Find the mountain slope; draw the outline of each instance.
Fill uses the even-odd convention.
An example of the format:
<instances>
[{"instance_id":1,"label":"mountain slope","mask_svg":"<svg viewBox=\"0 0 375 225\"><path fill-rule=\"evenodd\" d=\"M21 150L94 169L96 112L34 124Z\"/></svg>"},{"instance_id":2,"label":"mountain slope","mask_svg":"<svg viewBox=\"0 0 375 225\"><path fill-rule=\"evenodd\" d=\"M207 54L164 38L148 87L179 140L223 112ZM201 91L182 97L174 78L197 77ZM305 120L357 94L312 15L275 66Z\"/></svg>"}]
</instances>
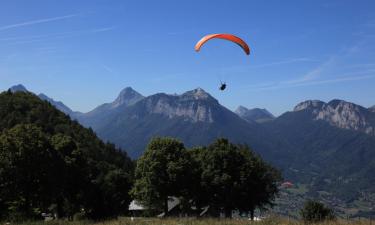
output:
<instances>
[{"instance_id":1,"label":"mountain slope","mask_svg":"<svg viewBox=\"0 0 375 225\"><path fill-rule=\"evenodd\" d=\"M80 114L80 112L75 112L72 110L67 106L60 101L56 101L53 99L42 93L41 92L38 96L40 99L48 102L54 106L59 110L70 116L74 118ZM33 93L29 91L21 84L18 84L11 87L9 90L14 93L19 92L26 92Z\"/></svg>"},{"instance_id":2,"label":"mountain slope","mask_svg":"<svg viewBox=\"0 0 375 225\"><path fill-rule=\"evenodd\" d=\"M284 173L288 178L310 185L310 195L316 195L319 191L324 190L331 193L331 197L337 197L344 201L352 202L354 199L358 199L364 191L366 193L371 193L375 191L374 185L375 179L373 175L375 171L375 137L366 133L357 126L353 121L363 124L360 121L367 116L367 112L360 107L353 104L337 100L333 100L329 104L319 101L307 101L296 106L294 111L285 113L271 122L265 123L263 125L271 135L280 137L286 141L292 146L289 151L281 150L287 155L286 160L289 164L284 166ZM339 109L328 116L320 117L320 115L327 115L326 112L332 112L333 109Z\"/></svg>"},{"instance_id":3,"label":"mountain slope","mask_svg":"<svg viewBox=\"0 0 375 225\"><path fill-rule=\"evenodd\" d=\"M1 187L0 192L1 218L11 218L7 215L14 215L21 218L34 219L40 217L40 212L49 212L51 205L61 206L60 215L72 215L81 211L83 206L86 210L88 218L95 219L116 216L126 210L131 199L128 193L131 187L131 180L133 164L125 152L115 148L113 144L105 143L97 137L93 131L85 128L77 122L71 120L68 116L30 92L21 91L13 92L0 92L0 179ZM17 211L12 210L13 205L17 205ZM62 207L69 204L68 208Z\"/></svg>"},{"instance_id":4,"label":"mountain slope","mask_svg":"<svg viewBox=\"0 0 375 225\"><path fill-rule=\"evenodd\" d=\"M299 104L294 108L294 111L308 111L310 114L312 119L317 120L322 120L327 122L333 126L346 129L364 132L365 134L375 135L375 115L369 110L361 106L348 102L341 100L333 100L327 103L320 101L306 101Z\"/></svg>"},{"instance_id":5,"label":"mountain slope","mask_svg":"<svg viewBox=\"0 0 375 225\"><path fill-rule=\"evenodd\" d=\"M106 118L102 118L101 122L96 124L91 124L93 128L99 136L106 140L110 140L118 145L127 149L132 157L138 157L143 151L150 138L157 136L172 136L180 139L188 146L193 146L207 144L215 139L219 137L225 137L239 143L247 143L265 155L270 155L269 152L272 148L273 140L262 144L261 140L267 136L264 129L254 122L246 122L234 113L219 104L219 102L203 90L199 88L180 95L169 95L161 93L149 96L129 106L125 105L121 106Z\"/></svg>"},{"instance_id":6,"label":"mountain slope","mask_svg":"<svg viewBox=\"0 0 375 225\"><path fill-rule=\"evenodd\" d=\"M87 113L76 115L75 118L79 120L83 124L88 127L94 127L92 128L100 127L102 123L115 114L123 108L134 104L145 97L134 90L130 87L125 87L120 93L116 99L111 103L106 103L99 106Z\"/></svg>"},{"instance_id":7,"label":"mountain slope","mask_svg":"<svg viewBox=\"0 0 375 225\"><path fill-rule=\"evenodd\" d=\"M60 101L56 101L53 99L45 95L45 94L42 93L38 95L39 98L45 101L47 101L57 108L59 110L63 112L68 115L73 115L79 113L77 112L73 112L73 110L72 110Z\"/></svg>"},{"instance_id":8,"label":"mountain slope","mask_svg":"<svg viewBox=\"0 0 375 225\"><path fill-rule=\"evenodd\" d=\"M239 106L234 112L242 118L248 121L255 121L259 123L265 122L271 120L275 118L270 112L265 109L256 108L250 109L247 108L243 106Z\"/></svg>"}]
</instances>

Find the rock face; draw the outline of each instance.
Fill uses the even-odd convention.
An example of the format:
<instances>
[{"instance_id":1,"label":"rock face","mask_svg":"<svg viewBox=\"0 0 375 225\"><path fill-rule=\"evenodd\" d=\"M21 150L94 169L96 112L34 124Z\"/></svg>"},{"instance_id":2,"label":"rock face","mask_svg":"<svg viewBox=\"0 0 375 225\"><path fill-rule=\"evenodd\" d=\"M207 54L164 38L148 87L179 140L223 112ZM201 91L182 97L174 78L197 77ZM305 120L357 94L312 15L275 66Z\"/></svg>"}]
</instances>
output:
<instances>
[{"instance_id":1,"label":"rock face","mask_svg":"<svg viewBox=\"0 0 375 225\"><path fill-rule=\"evenodd\" d=\"M220 137L224 137L228 138L234 142L243 143L251 143L251 146L261 151L266 152L273 141L269 137L269 141L263 145L259 144L266 134L263 132L263 128L254 122L247 122L231 111L219 104L219 102L201 88L198 88L179 95L170 95L162 93L155 94L141 99L130 105L124 105L100 112L84 114L78 118L81 123L86 126L91 126L99 136L105 140L108 140L125 149L132 157L136 158L141 155L145 147L152 137L159 136L169 136L177 138L184 142L188 147L207 144Z\"/></svg>"},{"instance_id":2,"label":"rock face","mask_svg":"<svg viewBox=\"0 0 375 225\"><path fill-rule=\"evenodd\" d=\"M213 114L212 110L214 110L212 106L217 106L219 105L218 101L211 96L202 89L199 88L194 90L187 92L181 95L177 95L157 94L146 98L144 103L146 107L145 108L148 113L160 114L168 117L169 118L180 117L187 121L194 122L205 122L210 123L214 122L213 118Z\"/></svg>"},{"instance_id":3,"label":"rock face","mask_svg":"<svg viewBox=\"0 0 375 225\"><path fill-rule=\"evenodd\" d=\"M368 108L371 112L375 113L375 105L373 106L369 108Z\"/></svg>"},{"instance_id":4,"label":"rock face","mask_svg":"<svg viewBox=\"0 0 375 225\"><path fill-rule=\"evenodd\" d=\"M267 123L261 125L266 128L270 136L278 137L289 144L287 149L284 145L277 148L286 157L283 159L274 158L273 164L283 163L280 167L284 169L283 172L284 176L291 180L298 180L298 182L309 184L310 192L305 194L307 197L314 196L318 191L322 190L332 194L330 201L345 201L349 202L361 197L362 191L368 193L374 193L375 189L374 185L375 179L373 175L375 172L375 136L365 133L371 131L373 117L369 114L374 114L365 108L351 103L339 100L334 100L327 103L316 101L308 101L301 103L296 106L294 111L287 112ZM356 194L353 190L357 190Z\"/></svg>"},{"instance_id":5,"label":"rock face","mask_svg":"<svg viewBox=\"0 0 375 225\"><path fill-rule=\"evenodd\" d=\"M375 116L372 111L356 104L348 102L341 100L333 100L327 103L320 101L312 100L299 103L294 109L295 112L300 111L305 111L311 114L312 118L316 120L323 120L329 123L330 125L345 129L346 129L364 132L371 135L375 135Z\"/></svg>"},{"instance_id":6,"label":"rock face","mask_svg":"<svg viewBox=\"0 0 375 225\"><path fill-rule=\"evenodd\" d=\"M255 122L261 123L269 121L275 118L268 110L264 109L257 108L249 109L243 106L239 106L234 112L242 118L248 121L257 121Z\"/></svg>"},{"instance_id":7,"label":"rock face","mask_svg":"<svg viewBox=\"0 0 375 225\"><path fill-rule=\"evenodd\" d=\"M127 87L123 89L113 103L109 103L110 108L114 108L125 105L128 106L133 104L144 98L141 94L137 92L130 87Z\"/></svg>"}]
</instances>

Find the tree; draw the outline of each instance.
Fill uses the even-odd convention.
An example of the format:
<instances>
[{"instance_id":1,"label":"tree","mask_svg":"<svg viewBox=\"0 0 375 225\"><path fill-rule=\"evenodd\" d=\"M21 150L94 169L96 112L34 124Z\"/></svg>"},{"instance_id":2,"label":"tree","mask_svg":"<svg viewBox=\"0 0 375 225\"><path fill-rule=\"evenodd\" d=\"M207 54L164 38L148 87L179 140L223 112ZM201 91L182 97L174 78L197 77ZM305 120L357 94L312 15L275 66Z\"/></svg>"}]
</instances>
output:
<instances>
[{"instance_id":1,"label":"tree","mask_svg":"<svg viewBox=\"0 0 375 225\"><path fill-rule=\"evenodd\" d=\"M154 138L149 143L144 154L140 158L137 162L135 173L135 183L131 193L134 198L141 203L150 208L155 209L162 207L165 216L167 216L168 210L168 197L170 196L179 197L185 194L186 181L189 165L188 155L183 144L176 139L168 138Z\"/></svg>"},{"instance_id":2,"label":"tree","mask_svg":"<svg viewBox=\"0 0 375 225\"><path fill-rule=\"evenodd\" d=\"M303 209L301 209L300 214L304 221L307 222L311 222L313 223L322 221L327 220L331 220L335 219L335 216L333 210L327 207L322 203L316 201L310 200L309 200L305 202Z\"/></svg>"},{"instance_id":3,"label":"tree","mask_svg":"<svg viewBox=\"0 0 375 225\"><path fill-rule=\"evenodd\" d=\"M40 216L41 211L47 208L54 200L54 195L61 190L62 186L61 182L53 176L59 173L61 168L57 165L61 165L60 160L49 143L47 136L43 133L39 127L29 124L24 125L17 125L13 128L3 133L0 137L0 192L2 204L7 208L8 216L12 217L16 213L16 217L33 218Z\"/></svg>"},{"instance_id":4,"label":"tree","mask_svg":"<svg viewBox=\"0 0 375 225\"><path fill-rule=\"evenodd\" d=\"M207 188L203 184L202 176L203 170L202 164L204 155L207 147L197 147L188 151L190 160L190 166L189 171L190 173L189 182L187 182L187 191L188 189L187 197L191 200L191 204L195 206L198 212L205 206L209 205L208 192Z\"/></svg>"},{"instance_id":5,"label":"tree","mask_svg":"<svg viewBox=\"0 0 375 225\"><path fill-rule=\"evenodd\" d=\"M239 145L238 147L240 152L244 158L243 163L240 167L241 167L240 172L241 175L240 180L239 190L237 191L238 197L235 199L238 199L238 204L237 206L240 211L249 212L252 220L254 219L254 210L257 208L265 209L268 206L273 206L273 201L278 193L278 184L282 179L281 173L276 169L267 163L262 160L260 156L256 154L247 146L243 146Z\"/></svg>"},{"instance_id":6,"label":"tree","mask_svg":"<svg viewBox=\"0 0 375 225\"><path fill-rule=\"evenodd\" d=\"M265 162L257 155L246 146L232 144L227 139L219 139L206 148L192 151L193 159L201 163L199 169L195 169L196 173L201 172L200 178L201 186L194 189L201 190L194 196L195 202L205 203L218 210L223 207L226 217L231 217L231 213L233 209L237 209L243 212L250 212L252 218L254 218L254 212L255 208L263 208L267 206L271 206L274 199L278 192L277 184L281 179L280 172Z\"/></svg>"},{"instance_id":7,"label":"tree","mask_svg":"<svg viewBox=\"0 0 375 225\"><path fill-rule=\"evenodd\" d=\"M202 175L202 185L204 189L211 207L217 209L224 208L226 218L227 217L231 217L232 210L236 208L236 204L237 190L239 189L240 173L240 165L244 164L242 155L239 152L236 146L232 144L226 139L218 139L212 144L208 146L201 157Z\"/></svg>"},{"instance_id":8,"label":"tree","mask_svg":"<svg viewBox=\"0 0 375 225\"><path fill-rule=\"evenodd\" d=\"M133 163L124 151L119 150L112 144L102 142L91 129L86 129L63 113L55 108L50 103L40 100L35 94L19 92L15 93L3 92L0 96L0 218L13 216L18 219L22 218L29 219L40 217L41 212L56 212L58 216L72 218L74 214L84 212L84 216L93 219L100 219L116 216L126 212L130 200L129 191L132 185Z\"/></svg>"}]
</instances>

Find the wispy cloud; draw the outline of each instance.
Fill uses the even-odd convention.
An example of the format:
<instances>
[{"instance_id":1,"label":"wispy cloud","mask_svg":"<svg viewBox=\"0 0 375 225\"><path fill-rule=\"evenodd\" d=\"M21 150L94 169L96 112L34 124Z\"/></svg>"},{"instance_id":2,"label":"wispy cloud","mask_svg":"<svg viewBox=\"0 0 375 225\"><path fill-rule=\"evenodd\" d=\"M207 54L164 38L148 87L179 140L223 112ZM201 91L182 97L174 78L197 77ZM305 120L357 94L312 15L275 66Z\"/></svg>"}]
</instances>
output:
<instances>
[{"instance_id":1,"label":"wispy cloud","mask_svg":"<svg viewBox=\"0 0 375 225\"><path fill-rule=\"evenodd\" d=\"M69 19L78 16L82 14L70 14L68 15L48 18L36 20L27 21L25 22L8 25L2 26L0 27L0 31L2 31L16 28L28 26L45 23L62 20Z\"/></svg>"},{"instance_id":2,"label":"wispy cloud","mask_svg":"<svg viewBox=\"0 0 375 225\"><path fill-rule=\"evenodd\" d=\"M225 73L245 73L249 72L250 69L255 69L271 67L283 65L298 63L309 62L317 62L319 61L306 57L299 57L297 58L291 58L278 61L271 62L262 64L245 66L232 66L228 67L220 68L220 73L224 72Z\"/></svg>"},{"instance_id":3,"label":"wispy cloud","mask_svg":"<svg viewBox=\"0 0 375 225\"><path fill-rule=\"evenodd\" d=\"M288 85L301 84L301 85L307 82L315 81L325 74L330 68L335 68L333 67L337 66L338 61L339 61L346 57L349 57L355 54L360 52L363 44L364 44L363 40L359 41L355 44L348 47L343 48L342 50L335 54L331 56L325 61L316 67L304 74L298 78L290 80L288 80L280 82L280 84Z\"/></svg>"},{"instance_id":4,"label":"wispy cloud","mask_svg":"<svg viewBox=\"0 0 375 225\"><path fill-rule=\"evenodd\" d=\"M287 84L294 84L301 83L309 81L316 79L320 77L323 71L331 66L335 63L336 57L334 56L332 57L331 57L326 61L310 71L305 74L299 78L282 82L282 83Z\"/></svg>"},{"instance_id":5,"label":"wispy cloud","mask_svg":"<svg viewBox=\"0 0 375 225\"><path fill-rule=\"evenodd\" d=\"M272 83L260 85L257 87L255 86L247 88L251 91L264 91L282 89L292 88L296 87L311 86L327 84L338 83L352 81L365 80L370 79L374 79L375 77L375 71L370 71L366 72L361 74L363 75L357 74L352 74L351 76L347 76L331 79L319 80L300 83L290 84L287 85L282 83Z\"/></svg>"},{"instance_id":6,"label":"wispy cloud","mask_svg":"<svg viewBox=\"0 0 375 225\"><path fill-rule=\"evenodd\" d=\"M259 68L275 66L280 65L296 63L301 62L316 62L317 60L312 59L305 57L301 57L297 58L294 58L282 60L268 63L258 65L250 66L250 68Z\"/></svg>"},{"instance_id":7,"label":"wispy cloud","mask_svg":"<svg viewBox=\"0 0 375 225\"><path fill-rule=\"evenodd\" d=\"M49 34L39 35L28 36L12 37L4 38L0 39L0 42L7 42L8 45L12 45L25 44L37 42L42 42L55 39L59 39L68 38L85 35L111 31L112 30L116 28L112 26L113 27L106 27L96 28L92 29L80 30L65 32Z\"/></svg>"},{"instance_id":8,"label":"wispy cloud","mask_svg":"<svg viewBox=\"0 0 375 225\"><path fill-rule=\"evenodd\" d=\"M117 27L113 26L110 26L112 27L105 27L91 30L92 33L97 33L109 31L113 30Z\"/></svg>"},{"instance_id":9,"label":"wispy cloud","mask_svg":"<svg viewBox=\"0 0 375 225\"><path fill-rule=\"evenodd\" d=\"M106 65L102 64L102 66L101 64L102 68L111 74L115 74L114 70L110 67Z\"/></svg>"}]
</instances>

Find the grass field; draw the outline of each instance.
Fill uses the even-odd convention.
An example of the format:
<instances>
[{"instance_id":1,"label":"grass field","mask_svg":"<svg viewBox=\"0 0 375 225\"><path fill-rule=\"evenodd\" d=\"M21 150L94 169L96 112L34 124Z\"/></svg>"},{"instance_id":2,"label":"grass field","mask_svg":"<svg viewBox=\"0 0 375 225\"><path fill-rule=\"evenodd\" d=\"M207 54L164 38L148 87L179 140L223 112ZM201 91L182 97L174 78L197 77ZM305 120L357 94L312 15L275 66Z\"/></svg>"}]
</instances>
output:
<instances>
[{"instance_id":1,"label":"grass field","mask_svg":"<svg viewBox=\"0 0 375 225\"><path fill-rule=\"evenodd\" d=\"M129 218L120 218L120 219L104 221L103 222L81 221L63 221L63 220L43 222L32 222L14 223L10 223L10 225L17 225L15 224L24 225L86 225L90 224L103 225L293 225L304 224L302 221L290 220L283 218L274 218L266 219L262 221L250 221L242 219L186 219L172 218L168 219L146 218L137 218L133 220ZM345 220L340 220L328 222L318 223L324 225L337 225L341 224L360 225L375 225L375 221L366 220L353 220L349 221ZM6 223L1 223L3 225Z\"/></svg>"}]
</instances>

